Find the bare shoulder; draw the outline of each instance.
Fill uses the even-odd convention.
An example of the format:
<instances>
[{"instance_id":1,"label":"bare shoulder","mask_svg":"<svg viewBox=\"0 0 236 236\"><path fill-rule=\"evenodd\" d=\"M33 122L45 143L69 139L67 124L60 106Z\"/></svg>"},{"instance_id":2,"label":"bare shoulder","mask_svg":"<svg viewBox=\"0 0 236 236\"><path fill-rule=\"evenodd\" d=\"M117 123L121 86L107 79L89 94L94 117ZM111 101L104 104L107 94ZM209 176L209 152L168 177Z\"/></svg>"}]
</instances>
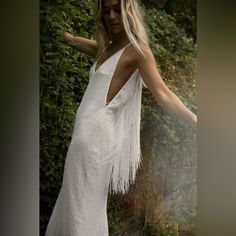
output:
<instances>
[{"instance_id":1,"label":"bare shoulder","mask_svg":"<svg viewBox=\"0 0 236 236\"><path fill-rule=\"evenodd\" d=\"M154 56L150 47L146 45L140 43L139 46L143 54L140 53L134 45L132 45L128 48L128 52L127 52L130 56L132 61L134 61L134 63L138 65L142 65L143 63L147 64L145 63L155 62L155 60Z\"/></svg>"}]
</instances>

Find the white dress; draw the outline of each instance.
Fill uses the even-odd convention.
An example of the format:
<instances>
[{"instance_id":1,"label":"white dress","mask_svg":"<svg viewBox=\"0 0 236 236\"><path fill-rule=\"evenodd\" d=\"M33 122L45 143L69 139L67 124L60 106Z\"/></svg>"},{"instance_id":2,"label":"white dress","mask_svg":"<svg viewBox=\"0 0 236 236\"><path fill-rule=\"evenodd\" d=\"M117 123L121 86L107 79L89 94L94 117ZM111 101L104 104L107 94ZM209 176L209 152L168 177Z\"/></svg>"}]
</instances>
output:
<instances>
[{"instance_id":1,"label":"white dress","mask_svg":"<svg viewBox=\"0 0 236 236\"><path fill-rule=\"evenodd\" d=\"M74 128L70 145L67 154L65 162L62 186L47 227L45 236L108 236L107 203L108 193L116 192L127 193L130 184L135 182L136 171L142 162L142 156L140 148L140 126L142 81L138 68L133 74L112 100L106 106L106 98L111 80L122 53L128 45L127 45L115 53L109 58L96 70L96 61L91 68L89 74L89 82L79 107L76 113Z\"/></svg>"}]
</instances>

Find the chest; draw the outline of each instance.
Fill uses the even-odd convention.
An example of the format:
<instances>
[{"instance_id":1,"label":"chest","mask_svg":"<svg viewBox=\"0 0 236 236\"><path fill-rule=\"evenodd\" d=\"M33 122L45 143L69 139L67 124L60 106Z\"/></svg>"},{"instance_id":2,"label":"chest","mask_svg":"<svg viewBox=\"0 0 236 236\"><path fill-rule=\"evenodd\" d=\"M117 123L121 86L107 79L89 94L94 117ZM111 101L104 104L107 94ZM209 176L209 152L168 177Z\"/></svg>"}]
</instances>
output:
<instances>
[{"instance_id":1,"label":"chest","mask_svg":"<svg viewBox=\"0 0 236 236\"><path fill-rule=\"evenodd\" d=\"M117 64L113 75L111 79L109 89L107 95L107 101L113 100L112 99L126 83L137 68L138 67L136 62L131 55L124 54L119 60Z\"/></svg>"}]
</instances>

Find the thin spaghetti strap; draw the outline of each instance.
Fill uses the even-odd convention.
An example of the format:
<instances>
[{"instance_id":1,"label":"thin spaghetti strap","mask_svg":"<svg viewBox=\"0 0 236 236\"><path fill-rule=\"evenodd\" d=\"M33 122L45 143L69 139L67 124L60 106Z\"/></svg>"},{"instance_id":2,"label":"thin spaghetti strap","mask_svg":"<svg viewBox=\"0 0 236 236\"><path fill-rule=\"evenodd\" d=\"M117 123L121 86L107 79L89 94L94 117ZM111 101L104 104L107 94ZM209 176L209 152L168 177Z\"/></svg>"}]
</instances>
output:
<instances>
[{"instance_id":1,"label":"thin spaghetti strap","mask_svg":"<svg viewBox=\"0 0 236 236\"><path fill-rule=\"evenodd\" d=\"M131 43L131 42L127 44L124 48L124 49L130 45Z\"/></svg>"}]
</instances>

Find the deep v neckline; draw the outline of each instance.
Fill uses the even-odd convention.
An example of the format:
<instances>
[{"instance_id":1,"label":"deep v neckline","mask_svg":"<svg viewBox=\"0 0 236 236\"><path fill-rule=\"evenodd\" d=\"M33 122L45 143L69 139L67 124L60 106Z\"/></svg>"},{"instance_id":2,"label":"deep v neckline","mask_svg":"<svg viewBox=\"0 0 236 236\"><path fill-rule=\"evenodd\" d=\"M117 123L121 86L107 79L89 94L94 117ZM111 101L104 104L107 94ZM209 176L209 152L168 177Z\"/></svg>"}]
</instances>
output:
<instances>
[{"instance_id":1,"label":"deep v neckline","mask_svg":"<svg viewBox=\"0 0 236 236\"><path fill-rule=\"evenodd\" d=\"M98 66L98 68L96 68L97 66L97 59L95 62L94 67L94 71L95 73L107 62L115 55L119 52L124 49L130 44L132 43L128 43L128 44L118 50L109 57Z\"/></svg>"}]
</instances>

